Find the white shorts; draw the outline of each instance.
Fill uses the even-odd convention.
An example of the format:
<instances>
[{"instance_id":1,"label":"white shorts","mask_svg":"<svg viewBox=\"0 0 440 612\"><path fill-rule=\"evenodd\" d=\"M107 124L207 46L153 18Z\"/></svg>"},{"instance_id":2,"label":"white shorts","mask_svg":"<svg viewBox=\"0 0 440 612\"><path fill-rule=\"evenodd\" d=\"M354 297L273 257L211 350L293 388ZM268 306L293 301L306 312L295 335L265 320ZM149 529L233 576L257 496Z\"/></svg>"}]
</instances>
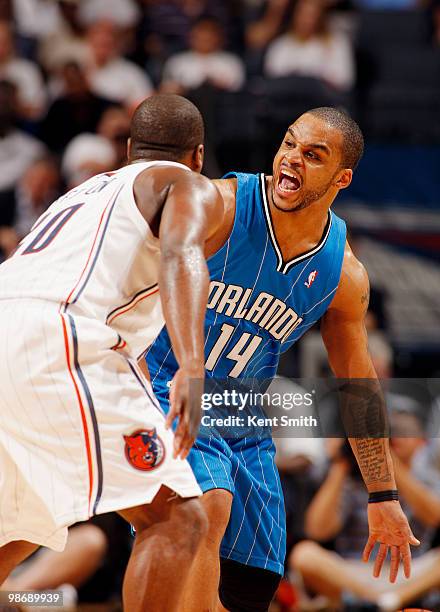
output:
<instances>
[{"instance_id":1,"label":"white shorts","mask_svg":"<svg viewBox=\"0 0 440 612\"><path fill-rule=\"evenodd\" d=\"M103 324L84 317L59 314L57 306L43 301L0 300L0 546L15 540L24 540L59 550L64 548L68 526L97 514L129 508L151 502L163 484L183 497L199 496L201 491L187 461L172 458L173 434L165 429L165 419L149 383L132 360L111 347L116 333Z\"/></svg>"}]
</instances>

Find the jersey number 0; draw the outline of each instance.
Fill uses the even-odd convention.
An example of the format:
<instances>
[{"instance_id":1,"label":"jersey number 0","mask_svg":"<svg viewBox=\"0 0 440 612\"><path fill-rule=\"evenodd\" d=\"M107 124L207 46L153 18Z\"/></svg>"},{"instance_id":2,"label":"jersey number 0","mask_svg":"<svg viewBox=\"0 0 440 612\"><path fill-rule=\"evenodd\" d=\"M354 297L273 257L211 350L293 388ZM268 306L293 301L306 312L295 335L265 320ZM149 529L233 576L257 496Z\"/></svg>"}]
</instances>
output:
<instances>
[{"instance_id":1,"label":"jersey number 0","mask_svg":"<svg viewBox=\"0 0 440 612\"><path fill-rule=\"evenodd\" d=\"M49 246L64 226L71 218L83 205L83 203L68 207L52 216L48 213L41 218L33 227L30 235L33 235L37 229L41 227L44 221L47 221L37 234L21 253L21 255L35 254L40 252Z\"/></svg>"}]
</instances>

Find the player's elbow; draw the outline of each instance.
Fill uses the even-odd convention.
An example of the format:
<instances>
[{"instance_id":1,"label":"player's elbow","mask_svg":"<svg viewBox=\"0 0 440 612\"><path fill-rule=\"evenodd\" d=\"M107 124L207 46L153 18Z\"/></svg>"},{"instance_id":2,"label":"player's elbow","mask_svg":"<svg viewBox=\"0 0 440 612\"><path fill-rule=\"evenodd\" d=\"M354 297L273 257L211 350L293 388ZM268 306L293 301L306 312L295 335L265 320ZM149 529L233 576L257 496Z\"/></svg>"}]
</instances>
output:
<instances>
[{"instance_id":1,"label":"player's elbow","mask_svg":"<svg viewBox=\"0 0 440 612\"><path fill-rule=\"evenodd\" d=\"M177 263L181 261L187 262L190 264L195 263L201 259L204 260L203 247L201 243L197 240L188 239L186 240L173 241L166 244L161 247L161 260L162 264L167 263Z\"/></svg>"},{"instance_id":2,"label":"player's elbow","mask_svg":"<svg viewBox=\"0 0 440 612\"><path fill-rule=\"evenodd\" d=\"M162 250L161 253L159 277L159 285L179 282L183 278L190 278L201 280L208 282L208 270L202 246L196 243L188 242L189 243L175 244Z\"/></svg>"}]
</instances>

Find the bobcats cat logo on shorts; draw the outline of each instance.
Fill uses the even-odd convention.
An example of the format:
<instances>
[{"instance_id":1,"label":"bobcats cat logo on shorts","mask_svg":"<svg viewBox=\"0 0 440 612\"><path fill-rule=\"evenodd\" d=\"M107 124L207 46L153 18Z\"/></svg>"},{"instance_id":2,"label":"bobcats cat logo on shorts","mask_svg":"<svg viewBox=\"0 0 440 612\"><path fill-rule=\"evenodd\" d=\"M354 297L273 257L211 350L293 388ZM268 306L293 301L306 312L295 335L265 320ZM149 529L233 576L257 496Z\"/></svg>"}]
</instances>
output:
<instances>
[{"instance_id":1,"label":"bobcats cat logo on shorts","mask_svg":"<svg viewBox=\"0 0 440 612\"><path fill-rule=\"evenodd\" d=\"M130 464L136 469L143 471L150 471L160 466L165 458L165 447L163 442L156 432L156 428L153 427L135 431L132 435L127 436L123 435L125 442L125 455Z\"/></svg>"}]
</instances>

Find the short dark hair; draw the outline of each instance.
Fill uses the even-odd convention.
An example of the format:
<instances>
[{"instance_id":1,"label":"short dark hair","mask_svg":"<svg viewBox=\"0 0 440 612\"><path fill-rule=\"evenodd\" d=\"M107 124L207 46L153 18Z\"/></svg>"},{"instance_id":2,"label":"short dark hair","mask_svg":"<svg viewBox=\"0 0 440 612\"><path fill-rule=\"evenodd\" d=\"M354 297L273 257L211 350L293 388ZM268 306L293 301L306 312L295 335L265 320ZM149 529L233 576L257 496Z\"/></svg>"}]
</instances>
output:
<instances>
[{"instance_id":1,"label":"short dark hair","mask_svg":"<svg viewBox=\"0 0 440 612\"><path fill-rule=\"evenodd\" d=\"M162 94L151 96L142 102L136 109L132 119L130 132L131 142L131 159L163 160L170 161L180 161L187 152L191 151L204 142L204 125L202 117L197 107L184 97L172 94Z\"/></svg>"},{"instance_id":2,"label":"short dark hair","mask_svg":"<svg viewBox=\"0 0 440 612\"><path fill-rule=\"evenodd\" d=\"M331 107L320 107L309 110L306 114L310 114L323 120L330 126L340 131L343 137L343 142L341 166L344 168L349 168L354 170L357 166L364 152L364 138L361 130L359 126L353 118L345 112L337 108Z\"/></svg>"}]
</instances>

